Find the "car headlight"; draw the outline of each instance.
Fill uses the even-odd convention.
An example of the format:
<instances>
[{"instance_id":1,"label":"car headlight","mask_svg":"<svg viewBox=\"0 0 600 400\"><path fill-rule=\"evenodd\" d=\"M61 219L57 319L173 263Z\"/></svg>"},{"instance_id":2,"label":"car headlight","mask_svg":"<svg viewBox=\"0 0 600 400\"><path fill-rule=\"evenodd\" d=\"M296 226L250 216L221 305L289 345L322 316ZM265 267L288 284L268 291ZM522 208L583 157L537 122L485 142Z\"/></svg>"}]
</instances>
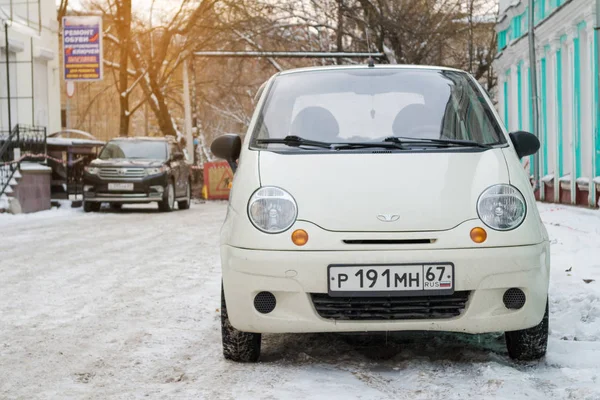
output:
<instances>
[{"instance_id":1,"label":"car headlight","mask_svg":"<svg viewBox=\"0 0 600 400\"><path fill-rule=\"evenodd\" d=\"M166 171L166 167L162 166L163 167L153 168L147 168L146 170L146 174L149 175L147 176L160 174Z\"/></svg>"},{"instance_id":2,"label":"car headlight","mask_svg":"<svg viewBox=\"0 0 600 400\"><path fill-rule=\"evenodd\" d=\"M92 175L94 175L98 174L99 170L99 168L97 167L86 167L85 170L88 173Z\"/></svg>"},{"instance_id":3,"label":"car headlight","mask_svg":"<svg viewBox=\"0 0 600 400\"><path fill-rule=\"evenodd\" d=\"M479 217L485 225L495 230L506 231L517 228L523 221L526 215L527 208L525 200L523 196L519 190L513 186L506 184L500 184L487 188L480 196L477 203L477 210Z\"/></svg>"},{"instance_id":4,"label":"car headlight","mask_svg":"<svg viewBox=\"0 0 600 400\"><path fill-rule=\"evenodd\" d=\"M297 206L295 201L289 193L282 189L275 187L262 187L252 195L248 204L248 211L249 219L256 228L265 233L280 233L285 231L293 225L297 217Z\"/></svg>"}]
</instances>

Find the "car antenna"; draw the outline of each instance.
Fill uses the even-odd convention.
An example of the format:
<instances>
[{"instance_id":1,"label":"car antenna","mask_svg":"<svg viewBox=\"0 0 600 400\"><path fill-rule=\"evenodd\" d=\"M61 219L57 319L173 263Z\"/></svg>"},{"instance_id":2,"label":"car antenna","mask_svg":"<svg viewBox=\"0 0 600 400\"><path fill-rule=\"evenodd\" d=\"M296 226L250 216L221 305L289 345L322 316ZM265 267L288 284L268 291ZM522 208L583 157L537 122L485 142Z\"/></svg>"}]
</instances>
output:
<instances>
[{"instance_id":1,"label":"car antenna","mask_svg":"<svg viewBox=\"0 0 600 400\"><path fill-rule=\"evenodd\" d=\"M375 65L374 59L373 58L371 54L371 47L369 34L368 29L365 25L365 31L368 48L369 57L368 60L368 67L374 67Z\"/></svg>"}]
</instances>

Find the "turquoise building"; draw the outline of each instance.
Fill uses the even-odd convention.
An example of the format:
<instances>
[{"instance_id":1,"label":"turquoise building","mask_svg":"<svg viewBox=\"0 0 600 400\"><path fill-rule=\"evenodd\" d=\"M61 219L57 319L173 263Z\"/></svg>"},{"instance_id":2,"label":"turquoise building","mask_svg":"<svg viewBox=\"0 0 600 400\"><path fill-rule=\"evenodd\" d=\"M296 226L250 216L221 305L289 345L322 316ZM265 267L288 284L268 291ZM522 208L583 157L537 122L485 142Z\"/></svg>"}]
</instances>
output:
<instances>
[{"instance_id":1,"label":"turquoise building","mask_svg":"<svg viewBox=\"0 0 600 400\"><path fill-rule=\"evenodd\" d=\"M537 100L539 107L539 135L542 146L539 155L539 177L534 177L533 158L524 161L524 167L530 171L533 180L540 183L539 198L544 201L586 205L598 208L600 195L600 133L598 127L598 44L596 13L596 0L536 0L532 11L527 0L501 0L496 28L498 40L498 55L494 63L498 78L498 107L508 131L533 131L532 103L536 97L531 90L531 66L529 60L529 13L534 12L535 29L536 67L538 86Z\"/></svg>"}]
</instances>

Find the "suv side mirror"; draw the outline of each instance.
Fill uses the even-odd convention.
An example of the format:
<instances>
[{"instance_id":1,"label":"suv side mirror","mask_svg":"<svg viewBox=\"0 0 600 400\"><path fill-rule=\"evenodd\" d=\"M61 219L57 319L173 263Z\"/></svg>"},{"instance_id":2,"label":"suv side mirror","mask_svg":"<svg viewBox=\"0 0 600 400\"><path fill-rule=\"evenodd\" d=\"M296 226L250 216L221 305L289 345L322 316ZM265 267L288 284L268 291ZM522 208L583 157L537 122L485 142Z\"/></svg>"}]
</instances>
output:
<instances>
[{"instance_id":1,"label":"suv side mirror","mask_svg":"<svg viewBox=\"0 0 600 400\"><path fill-rule=\"evenodd\" d=\"M517 131L509 134L510 137L519 158L535 154L540 148L540 143L538 138L534 135L528 132L522 131Z\"/></svg>"},{"instance_id":2,"label":"suv side mirror","mask_svg":"<svg viewBox=\"0 0 600 400\"><path fill-rule=\"evenodd\" d=\"M225 159L229 164L234 173L237 168L237 161L240 155L242 142L240 136L236 134L226 134L217 138L212 142L211 147L211 152L219 158Z\"/></svg>"}]
</instances>

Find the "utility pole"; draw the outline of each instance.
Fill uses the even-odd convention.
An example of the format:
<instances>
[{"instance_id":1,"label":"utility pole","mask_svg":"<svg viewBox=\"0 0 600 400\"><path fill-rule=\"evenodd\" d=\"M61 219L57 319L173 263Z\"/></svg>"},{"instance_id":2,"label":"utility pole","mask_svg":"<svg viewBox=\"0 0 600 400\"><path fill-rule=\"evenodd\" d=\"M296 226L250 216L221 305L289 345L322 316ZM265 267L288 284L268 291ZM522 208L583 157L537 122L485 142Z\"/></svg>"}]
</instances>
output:
<instances>
[{"instance_id":1,"label":"utility pole","mask_svg":"<svg viewBox=\"0 0 600 400\"><path fill-rule=\"evenodd\" d=\"M533 134L539 139L544 140L540 137L539 120L539 108L537 82L537 65L535 47L535 39L534 35L535 21L535 17L534 0L529 0L529 30L528 34L529 44L530 86L530 90L532 113L532 122ZM540 188L539 156L539 152L534 155L534 166L533 170L534 180L534 191Z\"/></svg>"},{"instance_id":2,"label":"utility pole","mask_svg":"<svg viewBox=\"0 0 600 400\"><path fill-rule=\"evenodd\" d=\"M192 119L191 106L190 95L189 82L188 67L188 63L187 59L182 63L183 71L182 77L183 81L183 95L184 111L185 131L186 145L188 156L191 157L189 161L193 162L194 149L192 131Z\"/></svg>"}]
</instances>

